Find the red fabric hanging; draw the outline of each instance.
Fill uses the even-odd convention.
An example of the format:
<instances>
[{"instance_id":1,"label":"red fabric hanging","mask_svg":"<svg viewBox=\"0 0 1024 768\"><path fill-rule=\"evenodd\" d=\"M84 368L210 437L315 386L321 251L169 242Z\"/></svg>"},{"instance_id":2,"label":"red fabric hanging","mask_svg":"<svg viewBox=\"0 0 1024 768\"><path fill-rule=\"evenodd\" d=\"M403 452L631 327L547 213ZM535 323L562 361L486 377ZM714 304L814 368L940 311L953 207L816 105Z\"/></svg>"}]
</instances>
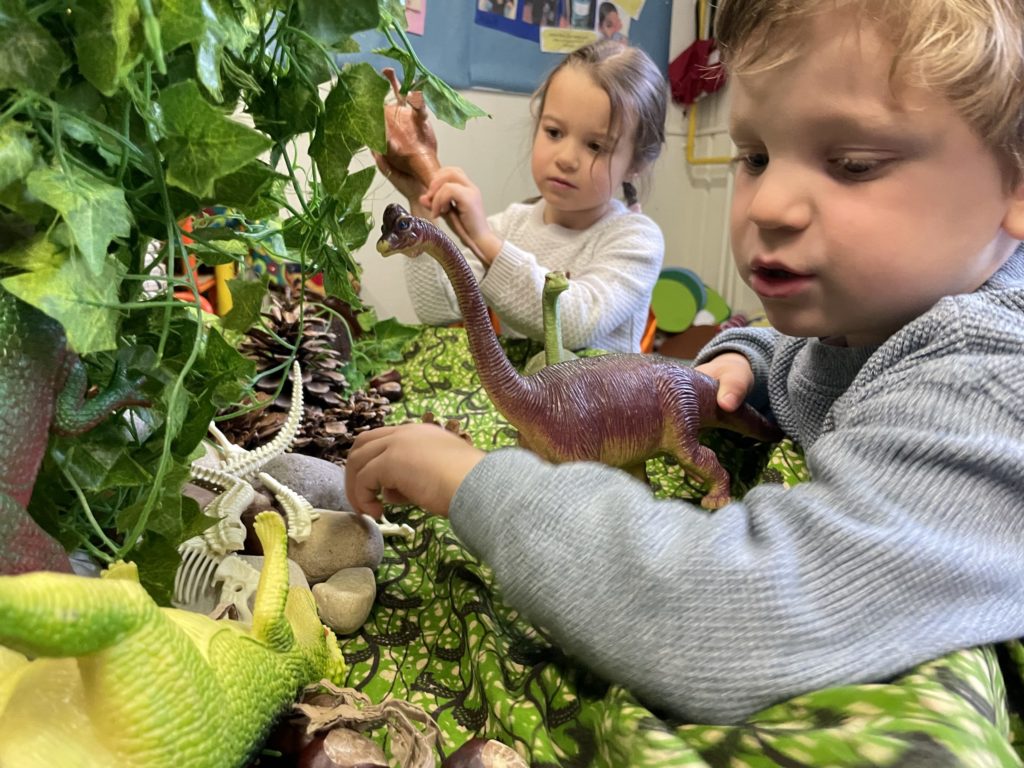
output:
<instances>
[{"instance_id":1,"label":"red fabric hanging","mask_svg":"<svg viewBox=\"0 0 1024 768\"><path fill-rule=\"evenodd\" d=\"M696 40L670 63L668 71L672 97L675 102L686 105L690 105L703 95L715 92L725 84L726 78L725 71L719 59L715 40L709 38Z\"/></svg>"}]
</instances>

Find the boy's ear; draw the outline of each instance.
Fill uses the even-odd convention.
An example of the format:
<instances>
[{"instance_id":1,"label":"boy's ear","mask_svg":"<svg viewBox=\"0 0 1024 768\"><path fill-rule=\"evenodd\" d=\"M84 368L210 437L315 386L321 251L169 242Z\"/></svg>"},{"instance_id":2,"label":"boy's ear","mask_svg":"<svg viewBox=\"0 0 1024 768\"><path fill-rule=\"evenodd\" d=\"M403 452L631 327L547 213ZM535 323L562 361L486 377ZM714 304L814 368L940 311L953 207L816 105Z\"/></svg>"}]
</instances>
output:
<instances>
[{"instance_id":1,"label":"boy's ear","mask_svg":"<svg viewBox=\"0 0 1024 768\"><path fill-rule=\"evenodd\" d=\"M1024 179L1012 191L1008 204L1008 207L1002 223L1003 229L1014 239L1024 241Z\"/></svg>"}]
</instances>

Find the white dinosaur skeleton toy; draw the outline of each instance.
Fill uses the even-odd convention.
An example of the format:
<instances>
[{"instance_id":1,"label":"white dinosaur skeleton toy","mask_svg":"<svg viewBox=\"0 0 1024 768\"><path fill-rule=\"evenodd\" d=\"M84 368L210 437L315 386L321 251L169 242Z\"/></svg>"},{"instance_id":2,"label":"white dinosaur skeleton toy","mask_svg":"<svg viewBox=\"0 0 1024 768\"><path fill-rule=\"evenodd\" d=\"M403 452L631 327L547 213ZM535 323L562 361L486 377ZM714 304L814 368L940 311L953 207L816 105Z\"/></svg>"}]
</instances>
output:
<instances>
[{"instance_id":1,"label":"white dinosaur skeleton toy","mask_svg":"<svg viewBox=\"0 0 1024 768\"><path fill-rule=\"evenodd\" d=\"M292 366L292 398L286 420L273 440L251 451L232 444L212 422L209 429L220 455L220 464L215 467L192 464L191 479L197 484L220 493L204 510L204 514L219 520L201 534L185 541L178 548L183 560L175 576L173 603L180 607L193 605L219 582L223 583L219 603L233 603L242 619L249 614L247 599L255 588L252 567L232 554L244 548L246 532L241 516L257 496L251 481L257 478L274 496L285 514L289 538L296 542L307 541L312 529L312 524L322 513L301 495L261 470L265 465L291 448L298 433L303 414L303 390L300 364L296 360ZM382 535L411 538L415 532L407 525L396 525L382 519L378 524Z\"/></svg>"}]
</instances>

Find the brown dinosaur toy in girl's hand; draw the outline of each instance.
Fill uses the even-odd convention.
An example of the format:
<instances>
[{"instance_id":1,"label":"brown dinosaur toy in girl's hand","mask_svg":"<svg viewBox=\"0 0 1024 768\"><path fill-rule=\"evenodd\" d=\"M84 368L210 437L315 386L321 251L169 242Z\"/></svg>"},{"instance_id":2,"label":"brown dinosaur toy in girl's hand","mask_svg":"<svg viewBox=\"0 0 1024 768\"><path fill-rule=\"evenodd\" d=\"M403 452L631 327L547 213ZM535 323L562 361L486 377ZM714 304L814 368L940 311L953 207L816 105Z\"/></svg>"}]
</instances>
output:
<instances>
[{"instance_id":1,"label":"brown dinosaur toy in girl's hand","mask_svg":"<svg viewBox=\"0 0 1024 768\"><path fill-rule=\"evenodd\" d=\"M422 91L412 91L404 95L394 69L385 67L381 72L391 83L395 101L385 105L385 120L387 144L387 154L375 156L378 167L397 189L411 200L416 199L421 191L415 187L428 188L435 173L441 168L437 154L438 146L436 136L428 118L428 113ZM454 208L444 215L445 221L465 245L479 258L481 254L473 240L469 237L458 216L458 212Z\"/></svg>"}]
</instances>

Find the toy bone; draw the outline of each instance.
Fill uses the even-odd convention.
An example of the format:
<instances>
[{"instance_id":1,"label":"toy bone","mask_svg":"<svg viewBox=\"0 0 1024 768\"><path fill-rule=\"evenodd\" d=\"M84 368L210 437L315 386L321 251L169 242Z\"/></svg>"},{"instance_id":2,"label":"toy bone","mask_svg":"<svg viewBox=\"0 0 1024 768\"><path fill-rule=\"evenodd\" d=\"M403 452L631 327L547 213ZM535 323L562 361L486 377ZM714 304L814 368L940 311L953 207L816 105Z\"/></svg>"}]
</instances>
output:
<instances>
[{"instance_id":1,"label":"toy bone","mask_svg":"<svg viewBox=\"0 0 1024 768\"><path fill-rule=\"evenodd\" d=\"M545 274L545 281L542 293L542 311L544 338L544 350L533 356L524 367L524 373L530 375L543 367L574 358L575 354L563 346L559 312L558 307L559 296L569 288L569 277L564 271L551 271Z\"/></svg>"},{"instance_id":2,"label":"toy bone","mask_svg":"<svg viewBox=\"0 0 1024 768\"><path fill-rule=\"evenodd\" d=\"M250 482L264 465L291 448L300 426L303 413L303 391L300 365L296 360L292 367L292 397L288 415L277 435L268 443L250 452L229 443L220 431L211 423L210 430L219 443L224 458L219 466L213 467L193 464L190 471L191 479L199 485L222 492L204 510L205 515L218 518L218 522L198 536L183 543L178 551L207 547L212 555L217 556L241 549L244 545L245 529L240 517L255 498L255 491ZM300 537L296 541L305 540L311 522L304 508L288 507L289 519ZM289 535L295 536L290 527Z\"/></svg>"},{"instance_id":3,"label":"toy bone","mask_svg":"<svg viewBox=\"0 0 1024 768\"><path fill-rule=\"evenodd\" d=\"M115 564L101 580L49 572L0 577L0 764L7 768L38 768L59 765L99 768L122 766L134 768L225 768L242 765L258 749L275 718L289 709L301 687L325 678L341 683L345 665L334 634L320 623L311 591L288 585L287 540L282 519L276 512L263 512L256 518L255 527L266 554L249 632L230 620L216 621L200 614L159 607L139 584L133 564Z\"/></svg>"},{"instance_id":4,"label":"toy bone","mask_svg":"<svg viewBox=\"0 0 1024 768\"><path fill-rule=\"evenodd\" d=\"M303 406L300 365L296 360L292 368L292 402L284 424L272 441L250 452L233 444L211 423L210 430L220 449L223 462L216 468L193 463L190 471L191 479L201 486L222 492L204 509L204 513L219 520L202 533L187 540L177 547L182 560L175 575L172 604L180 608L194 607L203 595L214 588L217 574L233 552L243 549L247 531L240 518L255 499L255 490L249 481L257 477L274 496L286 516L288 537L297 542L306 541L311 533L313 523L323 510L316 509L303 496L259 469L290 448L301 425ZM394 524L383 519L375 521L383 536L401 536L409 540L415 535L411 526Z\"/></svg>"},{"instance_id":5,"label":"toy bone","mask_svg":"<svg viewBox=\"0 0 1024 768\"><path fill-rule=\"evenodd\" d=\"M250 482L264 465L283 453L292 445L301 423L303 408L301 369L297 360L292 367L292 400L286 420L272 441L250 452L228 442L222 433L211 423L210 430L219 444L223 459L217 468L194 463L190 469L190 478L198 485L222 492L204 508L203 513L218 520L201 534L184 541L178 548L182 560L175 575L172 604L183 609L195 605L200 595L213 586L215 576L229 554L244 547L246 531L240 517L255 499L255 490ZM278 496L298 537L296 541L304 540L312 523L307 514L311 507L307 502L304 507L291 504L292 498L282 499Z\"/></svg>"},{"instance_id":6,"label":"toy bone","mask_svg":"<svg viewBox=\"0 0 1024 768\"><path fill-rule=\"evenodd\" d=\"M386 160L393 168L414 178L425 188L429 187L434 175L441 167L437 154L438 146L436 136L428 120L428 114L422 92L416 90L403 95L394 68L383 68L382 73L390 82L395 100L385 106L385 121L387 145ZM467 233L452 203L452 210L444 215L445 221L461 240L478 258L482 258L482 253Z\"/></svg>"},{"instance_id":7,"label":"toy bone","mask_svg":"<svg viewBox=\"0 0 1024 768\"><path fill-rule=\"evenodd\" d=\"M233 606L238 616L238 621L247 626L252 626L253 616L249 606L249 599L258 590L259 576L260 572L236 555L232 555L223 559L218 566L212 580L215 586L218 582L222 585L219 604L220 608L227 605Z\"/></svg>"},{"instance_id":8,"label":"toy bone","mask_svg":"<svg viewBox=\"0 0 1024 768\"><path fill-rule=\"evenodd\" d=\"M138 390L139 381L130 381L119 366L105 391L85 401L87 379L84 364L68 350L64 330L59 323L0 287L0 403L0 514L0 573L10 574L36 570L71 571L69 559L62 546L41 529L26 511L47 446L51 429L61 434L77 434L87 431L109 416L111 412L127 405L144 405L148 403Z\"/></svg>"},{"instance_id":9,"label":"toy bone","mask_svg":"<svg viewBox=\"0 0 1024 768\"><path fill-rule=\"evenodd\" d=\"M673 455L684 469L710 485L701 505L711 509L725 505L730 497L729 477L711 450L697 442L700 428L722 427L769 442L781 438L779 430L755 410L745 405L734 414L720 410L716 402L717 382L699 371L656 355L616 353L567 361L543 368L531 376L520 375L506 357L489 322L486 307L472 273L455 244L430 222L409 215L400 205L390 204L385 211L378 251L383 255L427 253L441 263L453 285L465 323L470 348L482 385L498 410L519 430L521 444L551 462L596 460L642 474L645 460L665 452Z\"/></svg>"}]
</instances>

